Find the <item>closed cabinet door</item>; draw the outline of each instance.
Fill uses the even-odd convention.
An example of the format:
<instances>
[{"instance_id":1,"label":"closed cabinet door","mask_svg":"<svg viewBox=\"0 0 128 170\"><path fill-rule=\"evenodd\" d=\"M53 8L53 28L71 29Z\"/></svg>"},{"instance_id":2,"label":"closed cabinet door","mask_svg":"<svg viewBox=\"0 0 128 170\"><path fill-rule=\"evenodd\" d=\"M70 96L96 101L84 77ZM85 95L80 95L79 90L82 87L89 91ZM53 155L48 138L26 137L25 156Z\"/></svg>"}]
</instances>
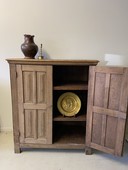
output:
<instances>
[{"instance_id":1,"label":"closed cabinet door","mask_svg":"<svg viewBox=\"0 0 128 170\"><path fill-rule=\"evenodd\" d=\"M123 155L122 154L124 141L125 127L127 114L128 96L128 68L114 67L99 67L91 66L90 68L89 79L88 101L87 117L86 138L86 146L92 148L119 156Z\"/></svg>"},{"instance_id":2,"label":"closed cabinet door","mask_svg":"<svg viewBox=\"0 0 128 170\"><path fill-rule=\"evenodd\" d=\"M51 144L52 142L52 66L46 66L26 65L17 65L16 70L17 68L17 74L18 106L19 125L20 137L20 143L22 143Z\"/></svg>"}]
</instances>

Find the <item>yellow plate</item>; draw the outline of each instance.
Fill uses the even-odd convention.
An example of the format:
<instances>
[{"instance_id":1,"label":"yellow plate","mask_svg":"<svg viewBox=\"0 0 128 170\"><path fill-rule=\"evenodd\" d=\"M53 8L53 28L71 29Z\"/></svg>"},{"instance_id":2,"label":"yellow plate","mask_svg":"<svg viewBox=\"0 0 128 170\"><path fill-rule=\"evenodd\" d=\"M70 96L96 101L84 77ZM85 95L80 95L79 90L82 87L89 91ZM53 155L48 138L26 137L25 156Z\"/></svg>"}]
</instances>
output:
<instances>
[{"instance_id":1,"label":"yellow plate","mask_svg":"<svg viewBox=\"0 0 128 170\"><path fill-rule=\"evenodd\" d=\"M59 111L61 111L59 112L65 116L73 116L77 114L80 110L81 106L81 101L79 97L74 93L70 92L65 92L67 93L63 93L59 98L57 102L57 105Z\"/></svg>"}]
</instances>

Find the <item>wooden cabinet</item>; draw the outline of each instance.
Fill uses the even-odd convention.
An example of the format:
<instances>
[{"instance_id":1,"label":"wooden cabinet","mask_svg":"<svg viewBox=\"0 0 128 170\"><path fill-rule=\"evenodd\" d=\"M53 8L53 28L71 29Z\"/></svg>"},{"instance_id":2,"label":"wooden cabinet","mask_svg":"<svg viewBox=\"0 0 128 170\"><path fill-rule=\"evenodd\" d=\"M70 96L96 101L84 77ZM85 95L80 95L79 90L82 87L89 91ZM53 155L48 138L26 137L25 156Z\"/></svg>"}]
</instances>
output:
<instances>
[{"instance_id":1,"label":"wooden cabinet","mask_svg":"<svg viewBox=\"0 0 128 170\"><path fill-rule=\"evenodd\" d=\"M90 153L91 147L102 151L120 156L122 153L127 112L128 92L128 68L97 67L98 60L51 60L17 59L8 59L10 67L11 86L12 98L13 125L14 139L15 152L18 153L24 148L54 148L77 149L86 149L86 153ZM57 107L57 101L61 94L66 92L72 92L78 95L81 101L81 108L79 112L76 116L70 117L63 116L59 111Z\"/></svg>"}]
</instances>

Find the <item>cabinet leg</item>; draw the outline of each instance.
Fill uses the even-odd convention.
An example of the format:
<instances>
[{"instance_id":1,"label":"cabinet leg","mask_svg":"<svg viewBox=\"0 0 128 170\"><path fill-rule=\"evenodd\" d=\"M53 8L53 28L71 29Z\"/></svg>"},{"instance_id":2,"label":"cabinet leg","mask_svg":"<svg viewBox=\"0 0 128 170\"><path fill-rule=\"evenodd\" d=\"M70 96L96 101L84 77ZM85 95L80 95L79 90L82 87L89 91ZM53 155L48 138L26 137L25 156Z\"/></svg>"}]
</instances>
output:
<instances>
[{"instance_id":1,"label":"cabinet leg","mask_svg":"<svg viewBox=\"0 0 128 170\"><path fill-rule=\"evenodd\" d=\"M17 153L21 153L21 150L19 146L14 146L14 152Z\"/></svg>"},{"instance_id":2,"label":"cabinet leg","mask_svg":"<svg viewBox=\"0 0 128 170\"><path fill-rule=\"evenodd\" d=\"M86 147L85 151L86 155L92 155L92 149L90 147Z\"/></svg>"}]
</instances>

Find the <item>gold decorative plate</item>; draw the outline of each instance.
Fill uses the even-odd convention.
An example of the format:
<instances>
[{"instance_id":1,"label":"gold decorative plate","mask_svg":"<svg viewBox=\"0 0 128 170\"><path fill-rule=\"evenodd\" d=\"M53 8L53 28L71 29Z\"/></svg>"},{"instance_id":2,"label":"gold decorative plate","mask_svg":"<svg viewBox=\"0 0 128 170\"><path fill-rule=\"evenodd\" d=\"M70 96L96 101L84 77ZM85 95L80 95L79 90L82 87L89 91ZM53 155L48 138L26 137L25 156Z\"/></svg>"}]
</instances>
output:
<instances>
[{"instance_id":1,"label":"gold decorative plate","mask_svg":"<svg viewBox=\"0 0 128 170\"><path fill-rule=\"evenodd\" d=\"M74 93L70 92L65 92L67 93L63 93L59 98L57 102L57 105L58 109L62 115L67 116L73 116L77 114L80 110L81 106L81 101L79 97Z\"/></svg>"}]
</instances>

